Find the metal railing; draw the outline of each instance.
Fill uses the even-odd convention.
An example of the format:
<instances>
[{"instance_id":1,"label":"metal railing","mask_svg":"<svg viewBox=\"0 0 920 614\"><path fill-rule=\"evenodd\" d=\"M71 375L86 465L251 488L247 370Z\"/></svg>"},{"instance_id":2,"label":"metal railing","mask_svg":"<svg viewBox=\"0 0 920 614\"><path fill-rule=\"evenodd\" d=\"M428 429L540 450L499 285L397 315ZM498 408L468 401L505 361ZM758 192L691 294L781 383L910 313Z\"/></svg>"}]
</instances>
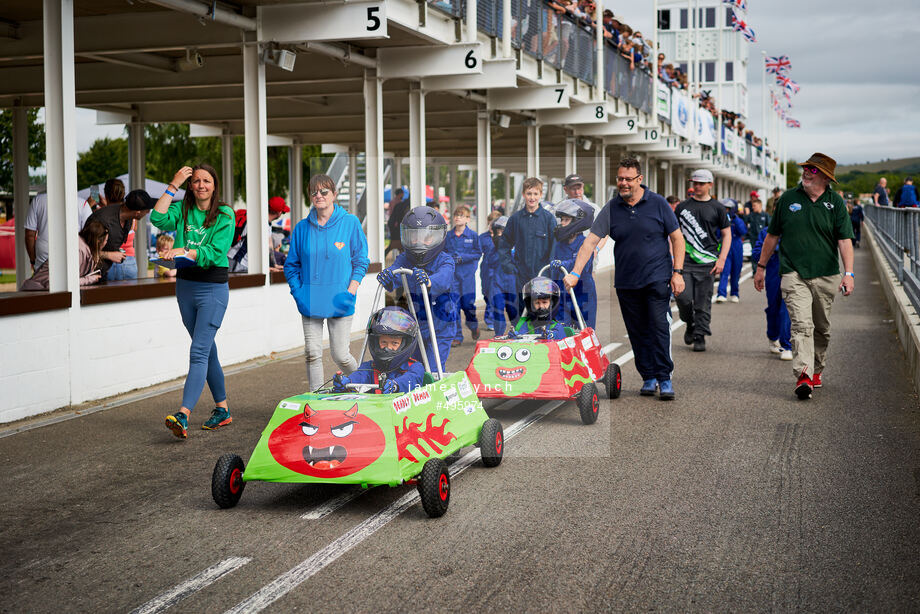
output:
<instances>
[{"instance_id":1,"label":"metal railing","mask_svg":"<svg viewBox=\"0 0 920 614\"><path fill-rule=\"evenodd\" d=\"M920 208L897 208L886 206L867 205L864 209L866 218L871 224L881 250L912 303L914 309L920 312L920 255L917 250L920 246Z\"/></svg>"}]
</instances>

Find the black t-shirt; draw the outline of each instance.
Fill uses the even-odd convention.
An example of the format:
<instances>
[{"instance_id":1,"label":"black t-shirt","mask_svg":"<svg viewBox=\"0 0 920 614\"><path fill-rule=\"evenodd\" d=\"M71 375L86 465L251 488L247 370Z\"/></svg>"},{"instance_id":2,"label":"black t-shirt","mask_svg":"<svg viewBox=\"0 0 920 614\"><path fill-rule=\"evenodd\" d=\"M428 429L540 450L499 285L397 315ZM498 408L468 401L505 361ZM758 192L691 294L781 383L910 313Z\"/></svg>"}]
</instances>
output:
<instances>
[{"instance_id":1,"label":"black t-shirt","mask_svg":"<svg viewBox=\"0 0 920 614\"><path fill-rule=\"evenodd\" d=\"M400 237L400 224L410 207L410 203L408 199L404 199L394 205L389 219L387 225L390 231L390 240L398 240Z\"/></svg>"},{"instance_id":2,"label":"black t-shirt","mask_svg":"<svg viewBox=\"0 0 920 614\"><path fill-rule=\"evenodd\" d=\"M133 225L133 219L128 219L122 224L120 217L120 212L121 206L113 204L101 208L91 214L86 223L93 221L99 221L108 230L108 241L103 247L103 251L117 251L125 241Z\"/></svg>"},{"instance_id":3,"label":"black t-shirt","mask_svg":"<svg viewBox=\"0 0 920 614\"><path fill-rule=\"evenodd\" d=\"M712 265L718 258L720 249L722 229L726 228L730 225L729 217L725 209L718 200L699 201L691 198L680 203L675 211L686 245L686 255L685 266L702 265Z\"/></svg>"},{"instance_id":4,"label":"black t-shirt","mask_svg":"<svg viewBox=\"0 0 920 614\"><path fill-rule=\"evenodd\" d=\"M879 185L877 185L874 190L874 193L878 194L878 205L888 205L889 203L888 195L885 188Z\"/></svg>"}]
</instances>

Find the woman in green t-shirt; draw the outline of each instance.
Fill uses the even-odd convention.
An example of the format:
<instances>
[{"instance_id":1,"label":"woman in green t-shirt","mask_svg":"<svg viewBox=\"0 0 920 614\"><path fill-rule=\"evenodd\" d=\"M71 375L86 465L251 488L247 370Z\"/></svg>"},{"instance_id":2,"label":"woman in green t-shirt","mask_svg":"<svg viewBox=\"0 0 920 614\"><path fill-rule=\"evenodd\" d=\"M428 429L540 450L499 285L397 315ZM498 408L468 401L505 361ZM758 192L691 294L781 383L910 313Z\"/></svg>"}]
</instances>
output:
<instances>
[{"instance_id":1,"label":"woman in green t-shirt","mask_svg":"<svg viewBox=\"0 0 920 614\"><path fill-rule=\"evenodd\" d=\"M176 261L176 295L182 320L191 337L189 367L180 410L166 417L166 426L179 438L186 439L189 414L199 399L206 380L216 406L202 428L212 430L231 423L223 372L218 357L215 338L226 310L229 298L227 253L233 238L235 219L233 210L218 200L219 182L216 170L208 164L199 164L193 167L185 166L178 171L151 213L151 221L158 229L176 232L174 247L160 254L160 258ZM191 177L182 202L171 203L181 185Z\"/></svg>"}]
</instances>

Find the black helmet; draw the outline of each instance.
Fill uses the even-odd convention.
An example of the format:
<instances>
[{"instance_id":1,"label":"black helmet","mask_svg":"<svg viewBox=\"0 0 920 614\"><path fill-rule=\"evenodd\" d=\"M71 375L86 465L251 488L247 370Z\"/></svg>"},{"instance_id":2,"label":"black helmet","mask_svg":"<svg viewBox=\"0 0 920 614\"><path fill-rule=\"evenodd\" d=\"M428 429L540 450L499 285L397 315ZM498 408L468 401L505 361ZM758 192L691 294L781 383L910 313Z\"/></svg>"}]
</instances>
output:
<instances>
[{"instance_id":1,"label":"black helmet","mask_svg":"<svg viewBox=\"0 0 920 614\"><path fill-rule=\"evenodd\" d=\"M404 217L400 225L400 237L403 248L415 266L423 266L433 262L444 246L447 230L447 225L442 216L438 211L427 206L420 206L409 211Z\"/></svg>"},{"instance_id":2,"label":"black helmet","mask_svg":"<svg viewBox=\"0 0 920 614\"><path fill-rule=\"evenodd\" d=\"M500 229L504 230L507 224L508 220L508 216L501 216L491 222L490 229L493 233L496 229Z\"/></svg>"},{"instance_id":3,"label":"black helmet","mask_svg":"<svg viewBox=\"0 0 920 614\"><path fill-rule=\"evenodd\" d=\"M554 313L560 302L561 292L557 284L547 277L535 277L524 285L522 292L525 308L525 316L529 317L535 326L545 326L550 322ZM549 298L551 301L549 308L538 310L533 307L533 300L539 298Z\"/></svg>"},{"instance_id":4,"label":"black helmet","mask_svg":"<svg viewBox=\"0 0 920 614\"><path fill-rule=\"evenodd\" d=\"M574 235L589 230L594 220L594 210L592 206L582 200L576 199L567 199L555 206L555 215L557 218L564 215L574 219L567 226L557 225L553 232L557 241L565 241Z\"/></svg>"},{"instance_id":5,"label":"black helmet","mask_svg":"<svg viewBox=\"0 0 920 614\"><path fill-rule=\"evenodd\" d=\"M387 306L373 313L369 319L366 330L368 341L368 346L376 369L380 371L388 371L392 365L400 365L414 352L417 343L418 325L416 321L405 308L393 306ZM400 346L396 349L382 349L379 342L381 334L401 337Z\"/></svg>"}]
</instances>

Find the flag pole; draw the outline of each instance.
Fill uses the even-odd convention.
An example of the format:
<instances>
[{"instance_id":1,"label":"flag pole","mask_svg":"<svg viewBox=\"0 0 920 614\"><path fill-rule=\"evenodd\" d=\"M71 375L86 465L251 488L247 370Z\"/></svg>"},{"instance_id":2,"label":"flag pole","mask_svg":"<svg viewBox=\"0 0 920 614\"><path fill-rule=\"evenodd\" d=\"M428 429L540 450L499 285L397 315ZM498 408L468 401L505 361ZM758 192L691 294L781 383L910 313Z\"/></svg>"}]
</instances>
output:
<instances>
[{"instance_id":1,"label":"flag pole","mask_svg":"<svg viewBox=\"0 0 920 614\"><path fill-rule=\"evenodd\" d=\"M766 110L768 97L767 96L766 77L767 73L766 68L766 54L765 50L761 50L762 58L762 126L763 134L766 135L767 133Z\"/></svg>"}]
</instances>

